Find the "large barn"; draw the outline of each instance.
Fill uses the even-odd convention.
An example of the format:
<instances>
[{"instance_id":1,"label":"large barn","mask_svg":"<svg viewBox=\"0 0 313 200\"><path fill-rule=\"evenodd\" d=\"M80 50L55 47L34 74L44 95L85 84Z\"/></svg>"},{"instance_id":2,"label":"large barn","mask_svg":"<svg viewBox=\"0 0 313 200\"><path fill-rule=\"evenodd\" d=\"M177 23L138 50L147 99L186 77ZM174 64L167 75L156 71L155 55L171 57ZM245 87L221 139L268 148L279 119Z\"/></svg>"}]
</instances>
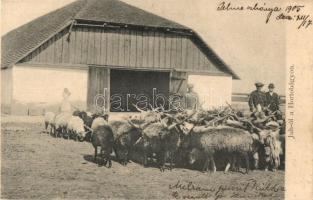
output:
<instances>
[{"instance_id":1,"label":"large barn","mask_svg":"<svg viewBox=\"0 0 313 200\"><path fill-rule=\"evenodd\" d=\"M219 106L231 100L232 79L239 78L204 41L196 32L189 28L117 0L79 0L34 20L8 33L2 37L1 81L1 107L3 113L20 114L35 113L36 108L49 109L61 102L63 89L68 88L71 92L71 100L76 107L92 111L96 109L95 102L111 111L134 111L132 105L139 101L143 101L145 95L149 103L153 103L156 97L161 94L166 98L171 99L175 95L185 96L187 89L187 82L192 83L195 90L204 101L204 107Z\"/></svg>"}]
</instances>

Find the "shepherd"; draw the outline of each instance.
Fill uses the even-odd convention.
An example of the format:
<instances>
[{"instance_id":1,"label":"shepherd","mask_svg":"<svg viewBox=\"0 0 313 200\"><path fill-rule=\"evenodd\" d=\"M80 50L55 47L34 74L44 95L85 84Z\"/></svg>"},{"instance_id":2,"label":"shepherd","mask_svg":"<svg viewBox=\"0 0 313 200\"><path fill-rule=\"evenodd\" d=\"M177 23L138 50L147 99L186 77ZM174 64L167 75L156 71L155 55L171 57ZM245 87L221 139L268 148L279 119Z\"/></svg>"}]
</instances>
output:
<instances>
[{"instance_id":1,"label":"shepherd","mask_svg":"<svg viewBox=\"0 0 313 200\"><path fill-rule=\"evenodd\" d=\"M188 91L187 89L186 98L186 109L195 110L199 109L199 97L197 93L193 91L193 86L194 88L193 84L188 84L187 87Z\"/></svg>"},{"instance_id":2,"label":"shepherd","mask_svg":"<svg viewBox=\"0 0 313 200\"><path fill-rule=\"evenodd\" d=\"M260 112L263 111L266 101L264 92L262 90L262 86L263 88L264 84L260 82L257 82L256 84L255 82L256 90L252 92L249 96L249 101L248 101L251 113L252 112L256 112L256 111Z\"/></svg>"},{"instance_id":3,"label":"shepherd","mask_svg":"<svg viewBox=\"0 0 313 200\"><path fill-rule=\"evenodd\" d=\"M268 86L269 91L265 93L266 101L267 113L265 114L269 115L275 112L275 116L279 121L282 118L281 113L279 109L279 95L273 91L275 87L273 83L270 83Z\"/></svg>"},{"instance_id":4,"label":"shepherd","mask_svg":"<svg viewBox=\"0 0 313 200\"><path fill-rule=\"evenodd\" d=\"M278 94L274 92L274 89L275 87L273 83L270 83L268 86L269 91L265 93L266 99L266 105L271 112L275 112L275 111L279 110L279 98Z\"/></svg>"},{"instance_id":5,"label":"shepherd","mask_svg":"<svg viewBox=\"0 0 313 200\"><path fill-rule=\"evenodd\" d=\"M72 112L72 106L69 100L69 98L71 94L71 93L68 88L64 88L62 96L63 98L60 109L61 113L67 113L71 114Z\"/></svg>"}]
</instances>

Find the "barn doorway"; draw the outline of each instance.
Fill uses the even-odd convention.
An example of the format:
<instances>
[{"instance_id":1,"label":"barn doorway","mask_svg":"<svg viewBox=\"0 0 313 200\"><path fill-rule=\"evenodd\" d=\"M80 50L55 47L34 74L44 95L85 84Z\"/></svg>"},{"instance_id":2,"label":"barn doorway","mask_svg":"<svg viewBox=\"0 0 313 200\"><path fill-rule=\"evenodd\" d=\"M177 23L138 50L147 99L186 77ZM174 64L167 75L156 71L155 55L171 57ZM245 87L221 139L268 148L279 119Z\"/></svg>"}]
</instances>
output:
<instances>
[{"instance_id":1,"label":"barn doorway","mask_svg":"<svg viewBox=\"0 0 313 200\"><path fill-rule=\"evenodd\" d=\"M148 108L152 105L155 107L162 105L166 109L168 108L169 86L170 76L170 72L141 71L129 70L121 70L111 69L110 74L110 112L132 112L137 111L134 104L143 109Z\"/></svg>"}]
</instances>

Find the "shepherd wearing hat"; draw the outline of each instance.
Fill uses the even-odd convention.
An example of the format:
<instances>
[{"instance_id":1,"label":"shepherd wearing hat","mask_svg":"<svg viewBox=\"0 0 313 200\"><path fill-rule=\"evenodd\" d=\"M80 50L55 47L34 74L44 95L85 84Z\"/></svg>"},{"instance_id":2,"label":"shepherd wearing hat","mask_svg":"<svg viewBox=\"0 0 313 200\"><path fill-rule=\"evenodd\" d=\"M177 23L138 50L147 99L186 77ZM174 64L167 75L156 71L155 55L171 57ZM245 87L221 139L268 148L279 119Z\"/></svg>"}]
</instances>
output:
<instances>
[{"instance_id":1,"label":"shepherd wearing hat","mask_svg":"<svg viewBox=\"0 0 313 200\"><path fill-rule=\"evenodd\" d=\"M256 84L255 82L256 90L252 92L249 96L249 100L248 101L249 107L251 112L262 112L266 102L266 100L264 92L261 90L264 85L263 83L259 82L257 82Z\"/></svg>"},{"instance_id":2,"label":"shepherd wearing hat","mask_svg":"<svg viewBox=\"0 0 313 200\"><path fill-rule=\"evenodd\" d=\"M274 112L279 110L279 98L278 94L274 92L274 89L275 87L273 83L270 83L268 86L269 91L265 93L266 99L266 105L269 110L269 111Z\"/></svg>"}]
</instances>

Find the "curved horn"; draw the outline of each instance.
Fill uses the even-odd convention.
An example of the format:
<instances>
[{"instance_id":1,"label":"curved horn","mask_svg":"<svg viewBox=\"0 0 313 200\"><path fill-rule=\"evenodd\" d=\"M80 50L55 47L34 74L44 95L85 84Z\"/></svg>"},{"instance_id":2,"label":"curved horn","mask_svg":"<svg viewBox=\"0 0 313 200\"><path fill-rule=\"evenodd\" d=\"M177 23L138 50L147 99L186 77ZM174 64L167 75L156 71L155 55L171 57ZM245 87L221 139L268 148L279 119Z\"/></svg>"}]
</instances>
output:
<instances>
[{"instance_id":1,"label":"curved horn","mask_svg":"<svg viewBox=\"0 0 313 200\"><path fill-rule=\"evenodd\" d=\"M129 120L126 121L132 126L138 129L142 129L141 128L140 126L133 123Z\"/></svg>"},{"instance_id":2,"label":"curved horn","mask_svg":"<svg viewBox=\"0 0 313 200\"><path fill-rule=\"evenodd\" d=\"M92 129L89 127L85 125L84 126L84 127L93 133L93 129Z\"/></svg>"},{"instance_id":3,"label":"curved horn","mask_svg":"<svg viewBox=\"0 0 313 200\"><path fill-rule=\"evenodd\" d=\"M134 147L136 145L143 139L142 136L138 138L138 140L134 143Z\"/></svg>"},{"instance_id":4,"label":"curved horn","mask_svg":"<svg viewBox=\"0 0 313 200\"><path fill-rule=\"evenodd\" d=\"M174 123L166 128L169 130L171 130L176 127L177 124L178 126L178 123Z\"/></svg>"},{"instance_id":5,"label":"curved horn","mask_svg":"<svg viewBox=\"0 0 313 200\"><path fill-rule=\"evenodd\" d=\"M138 105L132 104L137 110L137 111L142 112L146 112L146 111L141 109L137 106Z\"/></svg>"},{"instance_id":6,"label":"curved horn","mask_svg":"<svg viewBox=\"0 0 313 200\"><path fill-rule=\"evenodd\" d=\"M168 127L168 125L163 121L165 120L161 120L161 123L163 127Z\"/></svg>"}]
</instances>

